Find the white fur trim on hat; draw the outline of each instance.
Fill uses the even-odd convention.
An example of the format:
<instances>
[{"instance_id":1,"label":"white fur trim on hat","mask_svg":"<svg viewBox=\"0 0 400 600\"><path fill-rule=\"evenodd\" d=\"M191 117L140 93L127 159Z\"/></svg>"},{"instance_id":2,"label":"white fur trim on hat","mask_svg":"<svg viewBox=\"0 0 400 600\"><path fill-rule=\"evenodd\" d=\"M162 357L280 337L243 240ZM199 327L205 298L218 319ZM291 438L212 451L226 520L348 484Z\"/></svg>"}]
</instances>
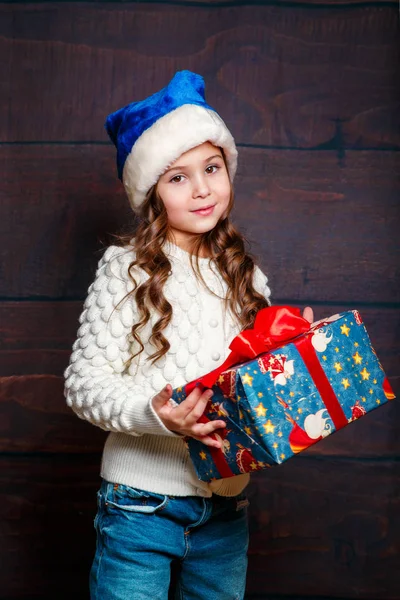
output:
<instances>
[{"instance_id":1,"label":"white fur trim on hat","mask_svg":"<svg viewBox=\"0 0 400 600\"><path fill-rule=\"evenodd\" d=\"M193 104L186 104L179 107L160 118L138 138L126 160L123 171L123 183L131 205L136 211L142 203L151 187L156 184L160 176L185 152L207 141L223 149L226 158L230 179L233 181L237 165L237 150L232 136L221 117L215 111Z\"/></svg>"}]
</instances>

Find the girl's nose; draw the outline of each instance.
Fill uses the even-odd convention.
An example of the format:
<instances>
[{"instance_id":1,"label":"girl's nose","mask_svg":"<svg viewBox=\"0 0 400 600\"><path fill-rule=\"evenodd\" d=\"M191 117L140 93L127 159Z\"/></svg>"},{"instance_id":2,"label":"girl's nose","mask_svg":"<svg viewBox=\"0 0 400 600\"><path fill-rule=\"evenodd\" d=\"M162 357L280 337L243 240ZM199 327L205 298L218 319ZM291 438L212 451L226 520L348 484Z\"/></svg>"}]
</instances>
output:
<instances>
[{"instance_id":1,"label":"girl's nose","mask_svg":"<svg viewBox=\"0 0 400 600\"><path fill-rule=\"evenodd\" d=\"M203 176L199 176L194 179L193 184L193 197L205 197L209 195L210 193L210 188L207 179Z\"/></svg>"}]
</instances>

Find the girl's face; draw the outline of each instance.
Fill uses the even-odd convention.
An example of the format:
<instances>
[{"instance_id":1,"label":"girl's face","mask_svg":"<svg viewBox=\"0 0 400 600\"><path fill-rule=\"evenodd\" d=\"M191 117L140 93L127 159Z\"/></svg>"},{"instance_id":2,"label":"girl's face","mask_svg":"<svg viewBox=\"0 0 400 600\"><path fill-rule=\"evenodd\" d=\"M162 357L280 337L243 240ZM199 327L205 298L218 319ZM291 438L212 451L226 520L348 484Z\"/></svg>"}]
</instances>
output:
<instances>
[{"instance_id":1,"label":"girl's face","mask_svg":"<svg viewBox=\"0 0 400 600\"><path fill-rule=\"evenodd\" d=\"M165 207L171 232L175 243L185 250L189 250L194 236L211 231L220 219L225 216L229 205L231 189L230 181L221 150L209 142L206 142L181 155L160 178L157 184L156 189Z\"/></svg>"}]
</instances>

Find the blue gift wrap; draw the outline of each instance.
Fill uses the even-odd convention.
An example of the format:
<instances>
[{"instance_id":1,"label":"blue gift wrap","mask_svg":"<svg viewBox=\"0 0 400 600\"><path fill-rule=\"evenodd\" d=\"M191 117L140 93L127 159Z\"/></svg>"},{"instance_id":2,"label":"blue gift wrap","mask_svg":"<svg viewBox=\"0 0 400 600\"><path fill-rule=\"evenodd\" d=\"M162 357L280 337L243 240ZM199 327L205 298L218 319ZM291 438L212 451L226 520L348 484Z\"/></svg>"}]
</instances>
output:
<instances>
[{"instance_id":1,"label":"blue gift wrap","mask_svg":"<svg viewBox=\"0 0 400 600\"><path fill-rule=\"evenodd\" d=\"M310 330L287 343L248 362L232 367L220 374L213 388L214 394L204 414L209 420L222 419L226 424L225 430L217 430L215 436L222 442L222 449L212 449L191 437L186 440L199 480L208 481L263 469L282 462L395 397L372 345L359 313L355 310L341 313L315 323ZM172 397L178 403L186 398L185 388L177 388Z\"/></svg>"}]
</instances>

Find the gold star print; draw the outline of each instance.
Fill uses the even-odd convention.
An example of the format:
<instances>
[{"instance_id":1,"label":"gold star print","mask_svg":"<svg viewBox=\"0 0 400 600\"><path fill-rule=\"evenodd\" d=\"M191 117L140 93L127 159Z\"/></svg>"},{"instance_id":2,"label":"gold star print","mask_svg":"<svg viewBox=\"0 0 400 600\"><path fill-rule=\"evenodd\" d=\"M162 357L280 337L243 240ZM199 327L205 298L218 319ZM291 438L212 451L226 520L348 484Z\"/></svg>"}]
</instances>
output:
<instances>
[{"instance_id":1,"label":"gold star print","mask_svg":"<svg viewBox=\"0 0 400 600\"><path fill-rule=\"evenodd\" d=\"M346 388L350 387L350 385L349 381L347 378L343 378L341 382L345 389L348 389Z\"/></svg>"},{"instance_id":2,"label":"gold star print","mask_svg":"<svg viewBox=\"0 0 400 600\"><path fill-rule=\"evenodd\" d=\"M239 410L239 418L242 419L243 419L243 414L241 410Z\"/></svg>"},{"instance_id":3,"label":"gold star print","mask_svg":"<svg viewBox=\"0 0 400 600\"><path fill-rule=\"evenodd\" d=\"M342 367L340 363L339 362L335 362L334 365L334 367L337 373L339 373L342 369Z\"/></svg>"},{"instance_id":4,"label":"gold star print","mask_svg":"<svg viewBox=\"0 0 400 600\"><path fill-rule=\"evenodd\" d=\"M272 424L271 420L268 420L263 426L265 430L266 433L274 433L275 426Z\"/></svg>"},{"instance_id":5,"label":"gold star print","mask_svg":"<svg viewBox=\"0 0 400 600\"><path fill-rule=\"evenodd\" d=\"M322 358L325 362L327 360L327 356L325 355L323 355Z\"/></svg>"},{"instance_id":6,"label":"gold star print","mask_svg":"<svg viewBox=\"0 0 400 600\"><path fill-rule=\"evenodd\" d=\"M203 451L199 453L201 459L204 460L208 457L207 456L205 452Z\"/></svg>"},{"instance_id":7,"label":"gold star print","mask_svg":"<svg viewBox=\"0 0 400 600\"><path fill-rule=\"evenodd\" d=\"M283 452L280 456L280 457L283 461L285 459L285 455Z\"/></svg>"},{"instance_id":8,"label":"gold star print","mask_svg":"<svg viewBox=\"0 0 400 600\"><path fill-rule=\"evenodd\" d=\"M295 395L293 391L291 391L289 395L292 397L294 397L294 395Z\"/></svg>"},{"instance_id":9,"label":"gold star print","mask_svg":"<svg viewBox=\"0 0 400 600\"><path fill-rule=\"evenodd\" d=\"M264 404L260 403L259 404L255 409L258 417L265 417L267 410L263 405Z\"/></svg>"},{"instance_id":10,"label":"gold star print","mask_svg":"<svg viewBox=\"0 0 400 600\"><path fill-rule=\"evenodd\" d=\"M266 464L261 461L257 461L259 462L257 463L260 468L263 468L265 465Z\"/></svg>"},{"instance_id":11,"label":"gold star print","mask_svg":"<svg viewBox=\"0 0 400 600\"><path fill-rule=\"evenodd\" d=\"M362 362L362 357L359 355L358 350L353 356L353 358L355 362L355 364L361 364Z\"/></svg>"},{"instance_id":12,"label":"gold star print","mask_svg":"<svg viewBox=\"0 0 400 600\"><path fill-rule=\"evenodd\" d=\"M337 347L335 347L335 351L338 353L339 352L339 348Z\"/></svg>"},{"instance_id":13,"label":"gold star print","mask_svg":"<svg viewBox=\"0 0 400 600\"><path fill-rule=\"evenodd\" d=\"M369 392L372 396L373 393L373 390L371 389L370 388Z\"/></svg>"},{"instance_id":14,"label":"gold star print","mask_svg":"<svg viewBox=\"0 0 400 600\"><path fill-rule=\"evenodd\" d=\"M374 384L377 384L377 380L375 378L373 381Z\"/></svg>"},{"instance_id":15,"label":"gold star print","mask_svg":"<svg viewBox=\"0 0 400 600\"><path fill-rule=\"evenodd\" d=\"M257 468L257 464L253 461L254 462L250 463L250 466L252 470L256 470Z\"/></svg>"},{"instance_id":16,"label":"gold star print","mask_svg":"<svg viewBox=\"0 0 400 600\"><path fill-rule=\"evenodd\" d=\"M359 346L358 342L354 342L354 346L356 347L360 347Z\"/></svg>"},{"instance_id":17,"label":"gold star print","mask_svg":"<svg viewBox=\"0 0 400 600\"><path fill-rule=\"evenodd\" d=\"M252 432L251 428L247 426L244 429L246 433L250 436Z\"/></svg>"},{"instance_id":18,"label":"gold star print","mask_svg":"<svg viewBox=\"0 0 400 600\"><path fill-rule=\"evenodd\" d=\"M366 402L366 397L363 397L361 398L363 402Z\"/></svg>"},{"instance_id":19,"label":"gold star print","mask_svg":"<svg viewBox=\"0 0 400 600\"><path fill-rule=\"evenodd\" d=\"M252 386L252 382L254 378L247 373L245 373L242 378L242 382L247 385Z\"/></svg>"},{"instance_id":20,"label":"gold star print","mask_svg":"<svg viewBox=\"0 0 400 600\"><path fill-rule=\"evenodd\" d=\"M363 379L364 380L368 380L370 376L370 374L365 367L364 368L360 373Z\"/></svg>"},{"instance_id":21,"label":"gold star print","mask_svg":"<svg viewBox=\"0 0 400 600\"><path fill-rule=\"evenodd\" d=\"M262 392L258 392L257 396L260 398L264 397L263 396L263 393Z\"/></svg>"},{"instance_id":22,"label":"gold star print","mask_svg":"<svg viewBox=\"0 0 400 600\"><path fill-rule=\"evenodd\" d=\"M376 402L378 405L381 403L380 399L377 399Z\"/></svg>"},{"instance_id":23,"label":"gold star print","mask_svg":"<svg viewBox=\"0 0 400 600\"><path fill-rule=\"evenodd\" d=\"M275 442L274 441L273 447L274 449L278 448L278 444Z\"/></svg>"},{"instance_id":24,"label":"gold star print","mask_svg":"<svg viewBox=\"0 0 400 600\"><path fill-rule=\"evenodd\" d=\"M220 384L224 383L224 378L222 374L221 374L218 379L217 382Z\"/></svg>"},{"instance_id":25,"label":"gold star print","mask_svg":"<svg viewBox=\"0 0 400 600\"><path fill-rule=\"evenodd\" d=\"M302 409L300 407L297 412L300 414L302 413Z\"/></svg>"},{"instance_id":26,"label":"gold star print","mask_svg":"<svg viewBox=\"0 0 400 600\"><path fill-rule=\"evenodd\" d=\"M182 392L182 387L178 387L177 390L178 393Z\"/></svg>"},{"instance_id":27,"label":"gold star print","mask_svg":"<svg viewBox=\"0 0 400 600\"><path fill-rule=\"evenodd\" d=\"M350 330L350 328L345 324L343 324L340 328L342 334L347 336L348 337Z\"/></svg>"},{"instance_id":28,"label":"gold star print","mask_svg":"<svg viewBox=\"0 0 400 600\"><path fill-rule=\"evenodd\" d=\"M282 437L283 434L280 430L278 433L278 437Z\"/></svg>"}]
</instances>

